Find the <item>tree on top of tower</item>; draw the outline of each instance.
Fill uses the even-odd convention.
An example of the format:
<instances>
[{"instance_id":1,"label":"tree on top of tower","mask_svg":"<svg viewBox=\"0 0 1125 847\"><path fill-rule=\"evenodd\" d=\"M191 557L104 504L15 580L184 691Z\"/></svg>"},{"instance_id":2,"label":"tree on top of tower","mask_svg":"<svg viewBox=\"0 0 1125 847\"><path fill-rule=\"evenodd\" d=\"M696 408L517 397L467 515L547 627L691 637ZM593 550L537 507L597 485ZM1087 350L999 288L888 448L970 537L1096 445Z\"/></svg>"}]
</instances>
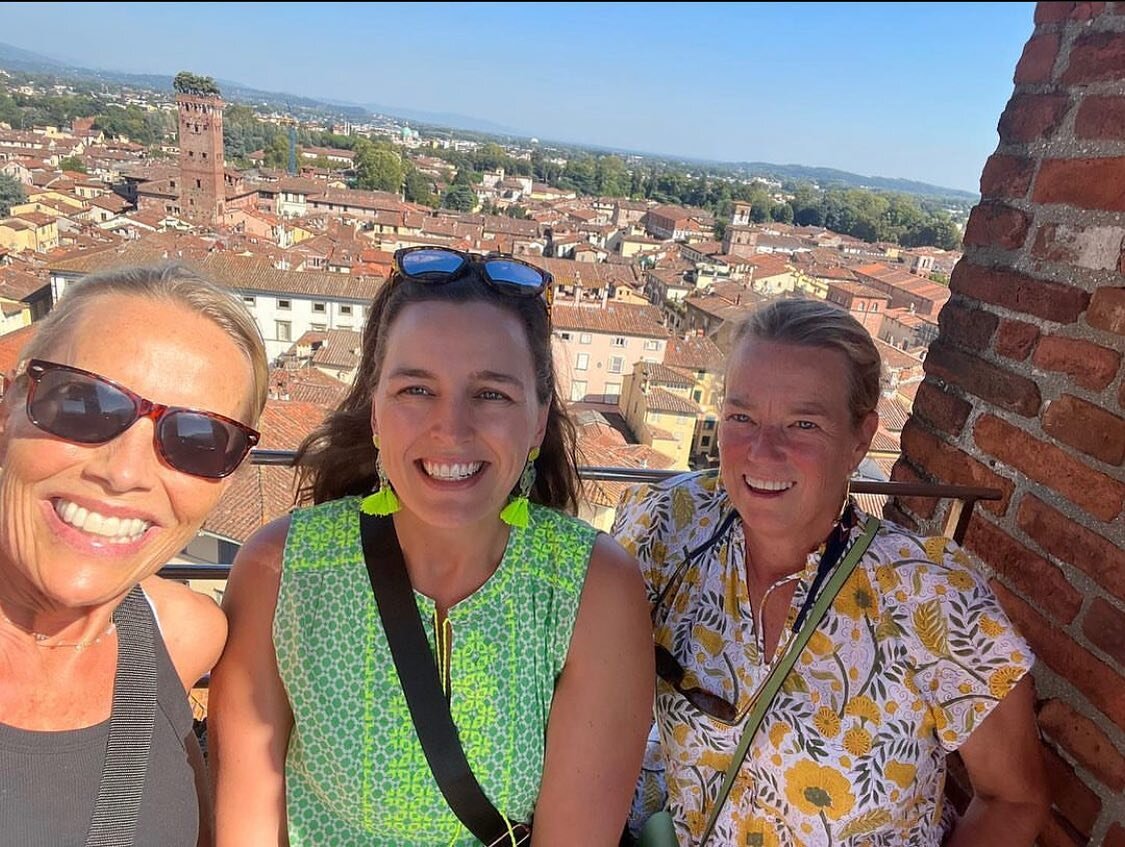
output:
<instances>
[{"instance_id":1,"label":"tree on top of tower","mask_svg":"<svg viewBox=\"0 0 1125 847\"><path fill-rule=\"evenodd\" d=\"M191 94L199 96L220 96L220 90L211 77L197 75L186 71L180 71L173 80L173 87L176 92L186 94Z\"/></svg>"}]
</instances>

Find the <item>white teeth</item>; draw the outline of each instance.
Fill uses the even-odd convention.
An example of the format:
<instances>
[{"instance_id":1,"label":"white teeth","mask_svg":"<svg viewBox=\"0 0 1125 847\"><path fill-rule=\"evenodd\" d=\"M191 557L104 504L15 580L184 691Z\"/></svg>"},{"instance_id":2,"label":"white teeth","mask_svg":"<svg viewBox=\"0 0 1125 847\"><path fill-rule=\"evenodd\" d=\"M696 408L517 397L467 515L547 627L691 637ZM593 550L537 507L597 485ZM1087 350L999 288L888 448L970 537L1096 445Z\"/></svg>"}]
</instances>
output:
<instances>
[{"instance_id":1,"label":"white teeth","mask_svg":"<svg viewBox=\"0 0 1125 847\"><path fill-rule=\"evenodd\" d=\"M140 538L149 527L150 523L139 518L123 518L115 516L104 516L80 506L73 502L59 499L55 503L55 511L64 522L84 532L106 538L112 543L130 543Z\"/></svg>"},{"instance_id":2,"label":"white teeth","mask_svg":"<svg viewBox=\"0 0 1125 847\"><path fill-rule=\"evenodd\" d=\"M482 466L484 462L458 463L448 464L423 461L423 468L428 475L434 478L446 480L462 480L474 475Z\"/></svg>"},{"instance_id":3,"label":"white teeth","mask_svg":"<svg viewBox=\"0 0 1125 847\"><path fill-rule=\"evenodd\" d=\"M758 490L775 491L782 491L787 490L792 487L795 483L791 481L777 481L757 479L748 476L744 476L744 481L751 487Z\"/></svg>"}]
</instances>

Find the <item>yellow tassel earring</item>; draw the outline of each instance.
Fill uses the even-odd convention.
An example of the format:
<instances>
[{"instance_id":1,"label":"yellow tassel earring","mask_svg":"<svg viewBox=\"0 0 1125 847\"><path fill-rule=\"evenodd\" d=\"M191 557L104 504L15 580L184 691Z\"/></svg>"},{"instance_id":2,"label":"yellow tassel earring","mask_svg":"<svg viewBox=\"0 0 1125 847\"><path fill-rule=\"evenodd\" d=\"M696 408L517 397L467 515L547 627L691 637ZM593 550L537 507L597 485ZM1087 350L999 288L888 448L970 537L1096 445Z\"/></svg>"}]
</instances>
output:
<instances>
[{"instance_id":1,"label":"yellow tassel earring","mask_svg":"<svg viewBox=\"0 0 1125 847\"><path fill-rule=\"evenodd\" d=\"M529 453L525 467L521 475L518 496L512 498L500 514L500 519L508 525L525 529L529 524L530 513L529 506L529 494L535 480L536 472L534 463L540 454L540 447L533 447Z\"/></svg>"},{"instance_id":2,"label":"yellow tassel earring","mask_svg":"<svg viewBox=\"0 0 1125 847\"><path fill-rule=\"evenodd\" d=\"M398 511L401 507L400 502L390 484L383 466L381 454L377 453L376 460L376 467L379 483L378 489L361 500L360 509L364 514L383 516L390 515ZM374 435L372 440L377 452L380 446L378 436Z\"/></svg>"}]
</instances>

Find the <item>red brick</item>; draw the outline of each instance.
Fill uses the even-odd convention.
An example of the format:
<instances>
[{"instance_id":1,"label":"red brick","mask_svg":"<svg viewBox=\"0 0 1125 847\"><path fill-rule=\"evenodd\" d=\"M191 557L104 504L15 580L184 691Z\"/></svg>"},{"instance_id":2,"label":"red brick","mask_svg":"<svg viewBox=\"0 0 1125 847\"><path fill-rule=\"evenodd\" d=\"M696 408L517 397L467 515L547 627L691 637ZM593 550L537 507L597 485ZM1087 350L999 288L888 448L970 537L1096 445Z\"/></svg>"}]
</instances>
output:
<instances>
[{"instance_id":1,"label":"red brick","mask_svg":"<svg viewBox=\"0 0 1125 847\"><path fill-rule=\"evenodd\" d=\"M952 436L959 435L972 408L968 402L944 391L929 381L924 381L918 389L912 412L936 428Z\"/></svg>"},{"instance_id":2,"label":"red brick","mask_svg":"<svg viewBox=\"0 0 1125 847\"><path fill-rule=\"evenodd\" d=\"M1051 223L1039 227L1031 252L1033 256L1055 263L1063 263L1095 270L1115 270L1121 256L1122 244L1125 239L1125 227L1080 227Z\"/></svg>"},{"instance_id":3,"label":"red brick","mask_svg":"<svg viewBox=\"0 0 1125 847\"><path fill-rule=\"evenodd\" d=\"M1078 109L1075 120L1075 137L1079 139L1094 140L1125 140L1125 98L1118 97L1090 95L1085 98Z\"/></svg>"},{"instance_id":4,"label":"red brick","mask_svg":"<svg viewBox=\"0 0 1125 847\"><path fill-rule=\"evenodd\" d=\"M994 578L990 584L1006 612L1035 654L1058 674L1067 680L1099 710L1119 727L1125 728L1125 697L1120 696L1121 687L1125 682L1119 674L1076 642L1063 630L1052 625L1030 605Z\"/></svg>"},{"instance_id":5,"label":"red brick","mask_svg":"<svg viewBox=\"0 0 1125 847\"><path fill-rule=\"evenodd\" d=\"M1085 836L1089 836L1096 822L1101 809L1101 800L1075 773L1071 766L1048 745L1044 745L1044 753L1049 784L1055 807L1059 810L1069 823Z\"/></svg>"},{"instance_id":6,"label":"red brick","mask_svg":"<svg viewBox=\"0 0 1125 847\"><path fill-rule=\"evenodd\" d=\"M1040 339L1032 358L1033 365L1041 369L1065 373L1074 379L1080 386L1093 390L1102 390L1116 377L1121 360L1121 353L1081 339L1051 334Z\"/></svg>"},{"instance_id":7,"label":"red brick","mask_svg":"<svg viewBox=\"0 0 1125 847\"><path fill-rule=\"evenodd\" d=\"M1073 620L1082 605L1082 596L1066 579L1061 570L1016 541L984 517L971 520L965 539L965 547L986 560L998 576L1036 602L1037 606L1063 625Z\"/></svg>"},{"instance_id":8,"label":"red brick","mask_svg":"<svg viewBox=\"0 0 1125 847\"><path fill-rule=\"evenodd\" d=\"M1082 34L1075 41L1070 50L1069 63L1061 78L1063 84L1072 85L1125 79L1125 40L1120 33L1103 31Z\"/></svg>"},{"instance_id":9,"label":"red brick","mask_svg":"<svg viewBox=\"0 0 1125 847\"><path fill-rule=\"evenodd\" d=\"M1074 323L1090 302L1090 294L1078 288L1028 276L1006 268L987 268L962 259L955 267L950 280L950 291L984 302L1004 307L1015 311L1064 324Z\"/></svg>"},{"instance_id":10,"label":"red brick","mask_svg":"<svg viewBox=\"0 0 1125 847\"><path fill-rule=\"evenodd\" d=\"M1012 482L996 473L957 447L940 440L926 430L912 417L905 426L901 435L902 455L936 481L947 484L994 488L1001 491L1001 499L997 501L980 501L984 508L1000 516L1005 515L1014 487ZM930 514L925 517L933 516L932 506Z\"/></svg>"},{"instance_id":11,"label":"red brick","mask_svg":"<svg viewBox=\"0 0 1125 847\"><path fill-rule=\"evenodd\" d=\"M1032 198L1038 204L1066 204L1077 208L1118 212L1125 211L1125 191L1121 188L1125 180L1125 156L1094 159L1052 159L1043 161L1035 180ZM1121 42L1125 48L1125 38L1120 38Z\"/></svg>"},{"instance_id":12,"label":"red brick","mask_svg":"<svg viewBox=\"0 0 1125 847\"><path fill-rule=\"evenodd\" d=\"M1116 333L1120 335L1125 335L1125 287L1101 287L1094 292L1086 318L1090 326Z\"/></svg>"},{"instance_id":13,"label":"red brick","mask_svg":"<svg viewBox=\"0 0 1125 847\"><path fill-rule=\"evenodd\" d=\"M1064 701L1055 699L1044 703L1038 714L1038 725L1061 747L1067 751L1079 764L1112 791L1121 791L1125 786L1125 760L1105 733L1092 721L1075 711Z\"/></svg>"},{"instance_id":14,"label":"red brick","mask_svg":"<svg viewBox=\"0 0 1125 847\"><path fill-rule=\"evenodd\" d=\"M983 198L1013 198L1017 199L1026 197L1035 170L1035 162L1031 159L996 153L992 155L987 161L982 173L980 184L981 193Z\"/></svg>"},{"instance_id":15,"label":"red brick","mask_svg":"<svg viewBox=\"0 0 1125 847\"><path fill-rule=\"evenodd\" d=\"M1056 439L1110 465L1120 465L1125 459L1125 420L1091 403L1070 395L1064 395L1049 404L1042 417L1044 431Z\"/></svg>"},{"instance_id":16,"label":"red brick","mask_svg":"<svg viewBox=\"0 0 1125 847\"><path fill-rule=\"evenodd\" d=\"M1048 82L1059 50L1060 39L1058 33L1046 33L1031 38L1026 44L1016 68L1014 81L1017 85Z\"/></svg>"},{"instance_id":17,"label":"red brick","mask_svg":"<svg viewBox=\"0 0 1125 847\"><path fill-rule=\"evenodd\" d=\"M1065 22L1073 10L1076 4L1072 2L1037 2L1034 17L1035 24Z\"/></svg>"},{"instance_id":18,"label":"red brick","mask_svg":"<svg viewBox=\"0 0 1125 847\"><path fill-rule=\"evenodd\" d=\"M1015 94L1009 101L999 120L998 131L1002 144L1022 144L1050 137L1060 124L1070 105L1070 97L1064 94Z\"/></svg>"},{"instance_id":19,"label":"red brick","mask_svg":"<svg viewBox=\"0 0 1125 847\"><path fill-rule=\"evenodd\" d=\"M1100 597L1095 597L1083 617L1083 632L1092 644L1107 654L1119 664L1125 664L1125 614Z\"/></svg>"},{"instance_id":20,"label":"red brick","mask_svg":"<svg viewBox=\"0 0 1125 847\"><path fill-rule=\"evenodd\" d=\"M1102 14L1105 10L1106 6L1106 2L1075 2L1073 11L1069 16L1069 20L1082 21L1088 21Z\"/></svg>"},{"instance_id":21,"label":"red brick","mask_svg":"<svg viewBox=\"0 0 1125 847\"><path fill-rule=\"evenodd\" d=\"M1125 827L1116 822L1109 830L1103 843L1102 847L1125 847ZM1125 11L1119 11L1118 14L1125 14Z\"/></svg>"},{"instance_id":22,"label":"red brick","mask_svg":"<svg viewBox=\"0 0 1125 847\"><path fill-rule=\"evenodd\" d=\"M986 414L975 423L973 434L977 446L1014 469L1049 487L1100 520L1111 521L1120 513L1125 496L1125 485L1084 465L1059 448L1035 438L994 415Z\"/></svg>"},{"instance_id":23,"label":"red brick","mask_svg":"<svg viewBox=\"0 0 1125 847\"><path fill-rule=\"evenodd\" d=\"M996 337L994 348L997 353L1007 358L1019 361L1025 360L1034 348L1040 336L1040 329L1033 324L1011 319L1003 319L1000 324Z\"/></svg>"},{"instance_id":24,"label":"red brick","mask_svg":"<svg viewBox=\"0 0 1125 847\"><path fill-rule=\"evenodd\" d=\"M1031 380L969 354L958 351L940 339L932 344L924 364L925 371L945 382L958 385L970 393L995 405L1026 417L1037 416L1041 402L1039 387Z\"/></svg>"},{"instance_id":25,"label":"red brick","mask_svg":"<svg viewBox=\"0 0 1125 847\"><path fill-rule=\"evenodd\" d=\"M1063 562L1076 566L1092 578L1104 589L1125 602L1125 549L1072 520L1031 494L1025 494L1020 502L1017 519L1021 529L1046 552Z\"/></svg>"},{"instance_id":26,"label":"red brick","mask_svg":"<svg viewBox=\"0 0 1125 847\"><path fill-rule=\"evenodd\" d=\"M1030 224L1030 217L1018 209L1000 203L983 202L973 208L966 226L963 242L968 246L995 246L1007 250L1016 250L1023 246Z\"/></svg>"},{"instance_id":27,"label":"red brick","mask_svg":"<svg viewBox=\"0 0 1125 847\"><path fill-rule=\"evenodd\" d=\"M927 520L932 519L936 511L937 502L936 498L925 497L901 496L897 498L901 506L911 513ZM930 482L919 475L905 457L900 457L892 468L891 479L895 481L914 483ZM909 421L906 426L910 426Z\"/></svg>"},{"instance_id":28,"label":"red brick","mask_svg":"<svg viewBox=\"0 0 1125 847\"><path fill-rule=\"evenodd\" d=\"M905 498L893 498L884 505L884 517L914 532L920 532L920 525L916 519L909 513L903 510L900 505L900 501Z\"/></svg>"},{"instance_id":29,"label":"red brick","mask_svg":"<svg viewBox=\"0 0 1125 847\"><path fill-rule=\"evenodd\" d=\"M993 333L1000 322L995 314L979 308L970 308L954 303L947 302L940 312L938 318L939 330L943 339L951 342L956 345L979 351L987 349Z\"/></svg>"}]
</instances>

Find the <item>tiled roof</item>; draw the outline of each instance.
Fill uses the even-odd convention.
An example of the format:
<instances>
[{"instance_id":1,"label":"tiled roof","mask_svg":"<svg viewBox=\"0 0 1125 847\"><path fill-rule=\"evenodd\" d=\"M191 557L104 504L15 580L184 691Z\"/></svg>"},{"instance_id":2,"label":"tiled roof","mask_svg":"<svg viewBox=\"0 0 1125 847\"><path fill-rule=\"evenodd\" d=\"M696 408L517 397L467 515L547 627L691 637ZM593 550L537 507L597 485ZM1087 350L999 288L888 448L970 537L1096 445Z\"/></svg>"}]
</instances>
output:
<instances>
[{"instance_id":1,"label":"tiled roof","mask_svg":"<svg viewBox=\"0 0 1125 847\"><path fill-rule=\"evenodd\" d=\"M343 399L348 389L347 385L314 367L293 369L282 368L273 370L270 375L270 391L284 399L314 404L327 409L335 409Z\"/></svg>"},{"instance_id":2,"label":"tiled roof","mask_svg":"<svg viewBox=\"0 0 1125 847\"><path fill-rule=\"evenodd\" d=\"M881 394L878 401L877 408L880 420L880 426L890 432L900 432L910 415L910 411L906 404L896 397L891 397Z\"/></svg>"},{"instance_id":3,"label":"tiled roof","mask_svg":"<svg viewBox=\"0 0 1125 847\"><path fill-rule=\"evenodd\" d=\"M670 367L682 368L693 371L721 372L724 364L724 354L711 339L700 336L692 336L684 339L676 338L670 339L665 349L664 364Z\"/></svg>"},{"instance_id":4,"label":"tiled roof","mask_svg":"<svg viewBox=\"0 0 1125 847\"><path fill-rule=\"evenodd\" d=\"M359 364L361 348L361 335L358 331L346 330L329 330L323 343L314 353L312 359L314 365L349 370L357 368Z\"/></svg>"},{"instance_id":5,"label":"tiled roof","mask_svg":"<svg viewBox=\"0 0 1125 847\"><path fill-rule=\"evenodd\" d=\"M658 363L650 362L643 362L639 364L641 376L650 380L657 385L690 388L694 386L694 379L674 369Z\"/></svg>"},{"instance_id":6,"label":"tiled roof","mask_svg":"<svg viewBox=\"0 0 1125 847\"><path fill-rule=\"evenodd\" d=\"M279 271L263 258L225 253L201 253L189 250L171 252L158 241L146 239L114 248L85 253L53 263L50 267L52 271L85 274L116 267L150 264L170 259L179 260L194 265L208 277L235 290L268 293L285 293L297 295L369 302L382 284L382 280L355 278L344 274L324 272Z\"/></svg>"},{"instance_id":7,"label":"tiled roof","mask_svg":"<svg viewBox=\"0 0 1125 847\"><path fill-rule=\"evenodd\" d=\"M647 407L650 412L668 413L695 417L702 413L700 407L692 401L659 387L651 387L647 396Z\"/></svg>"},{"instance_id":8,"label":"tiled roof","mask_svg":"<svg viewBox=\"0 0 1125 847\"><path fill-rule=\"evenodd\" d=\"M612 303L603 308L563 305L556 303L552 312L552 322L555 329L574 330L624 336L637 336L653 338L669 338L669 330L652 318L653 306L635 306L630 304Z\"/></svg>"},{"instance_id":9,"label":"tiled roof","mask_svg":"<svg viewBox=\"0 0 1125 847\"><path fill-rule=\"evenodd\" d=\"M39 327L36 322L0 336L0 373L5 374L13 370L19 360L19 355L25 346L33 339Z\"/></svg>"},{"instance_id":10,"label":"tiled roof","mask_svg":"<svg viewBox=\"0 0 1125 847\"><path fill-rule=\"evenodd\" d=\"M6 297L13 300L22 300L50 283L46 279L38 277L31 273L14 267L0 267L0 296Z\"/></svg>"}]
</instances>

